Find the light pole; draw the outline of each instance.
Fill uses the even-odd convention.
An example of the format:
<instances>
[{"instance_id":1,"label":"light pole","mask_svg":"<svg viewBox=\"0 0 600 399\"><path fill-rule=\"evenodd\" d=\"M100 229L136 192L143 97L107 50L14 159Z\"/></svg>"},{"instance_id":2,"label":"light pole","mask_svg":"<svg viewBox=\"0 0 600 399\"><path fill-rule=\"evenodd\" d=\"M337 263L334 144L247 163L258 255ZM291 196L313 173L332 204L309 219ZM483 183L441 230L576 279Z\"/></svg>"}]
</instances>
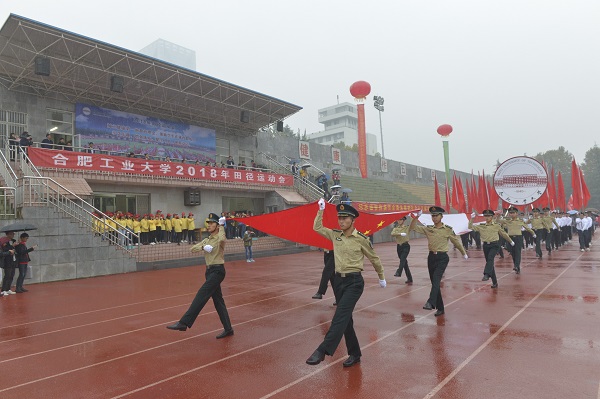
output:
<instances>
[{"instance_id":1,"label":"light pole","mask_svg":"<svg viewBox=\"0 0 600 399\"><path fill-rule=\"evenodd\" d=\"M384 110L384 98L380 96L374 96L373 101L374 99L374 106L379 112L380 130L381 140L382 158L385 158L384 151L383 135L382 128L382 119L381 114Z\"/></svg>"}]
</instances>

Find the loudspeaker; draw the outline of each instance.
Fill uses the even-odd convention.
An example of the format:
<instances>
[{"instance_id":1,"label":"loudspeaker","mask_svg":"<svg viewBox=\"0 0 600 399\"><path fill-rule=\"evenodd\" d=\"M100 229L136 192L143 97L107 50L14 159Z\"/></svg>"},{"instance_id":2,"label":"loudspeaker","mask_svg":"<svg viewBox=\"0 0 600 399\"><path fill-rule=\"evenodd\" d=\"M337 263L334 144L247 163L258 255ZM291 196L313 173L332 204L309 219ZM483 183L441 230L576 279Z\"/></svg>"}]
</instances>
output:
<instances>
[{"instance_id":1,"label":"loudspeaker","mask_svg":"<svg viewBox=\"0 0 600 399\"><path fill-rule=\"evenodd\" d=\"M110 90L114 92L121 93L123 92L124 82L124 81L123 77L114 75L111 78Z\"/></svg>"},{"instance_id":2,"label":"loudspeaker","mask_svg":"<svg viewBox=\"0 0 600 399\"><path fill-rule=\"evenodd\" d=\"M201 205L200 195L200 191L198 190L185 190L184 193L184 205L187 206Z\"/></svg>"},{"instance_id":3,"label":"loudspeaker","mask_svg":"<svg viewBox=\"0 0 600 399\"><path fill-rule=\"evenodd\" d=\"M250 118L250 114L249 111L242 110L240 116L240 121L243 123L249 123Z\"/></svg>"},{"instance_id":4,"label":"loudspeaker","mask_svg":"<svg viewBox=\"0 0 600 399\"><path fill-rule=\"evenodd\" d=\"M48 58L39 56L35 58L34 63L34 70L36 75L46 76L50 76L50 61Z\"/></svg>"},{"instance_id":5,"label":"loudspeaker","mask_svg":"<svg viewBox=\"0 0 600 399\"><path fill-rule=\"evenodd\" d=\"M284 128L284 126L283 121L278 121L276 126L276 130L279 132L283 132Z\"/></svg>"}]
</instances>

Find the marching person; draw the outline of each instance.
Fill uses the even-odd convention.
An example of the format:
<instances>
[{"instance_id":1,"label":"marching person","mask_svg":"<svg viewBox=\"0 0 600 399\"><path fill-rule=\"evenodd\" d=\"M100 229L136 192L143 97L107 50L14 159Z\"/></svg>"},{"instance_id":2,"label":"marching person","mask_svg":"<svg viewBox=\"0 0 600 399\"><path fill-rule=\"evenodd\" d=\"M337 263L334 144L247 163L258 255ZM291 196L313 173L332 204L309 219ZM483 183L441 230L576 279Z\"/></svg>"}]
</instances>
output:
<instances>
[{"instance_id":1,"label":"marching person","mask_svg":"<svg viewBox=\"0 0 600 399\"><path fill-rule=\"evenodd\" d=\"M545 207L541 210L545 213L542 217L546 225L549 229L545 237L546 249L548 251L548 255L551 255L552 250L553 234L553 230L557 228L560 232L560 228L558 225L555 218L550 214L550 208Z\"/></svg>"},{"instance_id":2,"label":"marching person","mask_svg":"<svg viewBox=\"0 0 600 399\"><path fill-rule=\"evenodd\" d=\"M495 211L487 209L483 211L483 215L485 218L485 223L476 225L473 225L473 220L477 214L472 212L468 227L468 228L479 233L483 242L483 251L486 262L484 270L484 275L481 281L486 281L492 278L492 283L491 288L497 288L498 286L494 264L495 257L500 247L499 240L502 235L513 247L515 243L500 225L493 222L494 212Z\"/></svg>"},{"instance_id":3,"label":"marching person","mask_svg":"<svg viewBox=\"0 0 600 399\"><path fill-rule=\"evenodd\" d=\"M391 236L395 238L397 245L397 254L400 261L399 266L394 275L396 277L401 277L404 270L407 278L406 282L404 283L409 284L413 282L411 273L408 265L407 258L410 252L409 235L409 226L404 225L406 218L406 216L397 221L397 226L391 231Z\"/></svg>"},{"instance_id":4,"label":"marching person","mask_svg":"<svg viewBox=\"0 0 600 399\"><path fill-rule=\"evenodd\" d=\"M501 219L499 222L502 227L506 228L511 240L513 243L511 253L514 267L513 268L516 274L520 274L521 253L523 246L523 240L522 231L524 230L529 232L533 236L534 240L537 236L534 231L529 228L522 220L517 218L518 214L518 209L514 207L510 207L508 210L508 215L511 219ZM548 239L550 239L550 235L548 235Z\"/></svg>"},{"instance_id":5,"label":"marching person","mask_svg":"<svg viewBox=\"0 0 600 399\"><path fill-rule=\"evenodd\" d=\"M341 204L337 205L338 221L340 229L330 229L323 226L323 215L325 207L325 201L322 197L318 202L319 208L314 222L313 229L322 236L332 241L335 260L334 294L337 302L337 307L329 329L323 341L314 352L305 362L310 365L316 365L323 361L326 355L333 356L343 336L344 336L349 358L343 363L343 367L349 367L361 361L361 353L360 346L353 327L352 313L364 289L364 280L362 276L364 256L367 257L377 272L380 286L385 289L386 283L383 267L367 236L359 232L354 226L355 219L359 216L359 212L350 205Z\"/></svg>"},{"instance_id":6,"label":"marching person","mask_svg":"<svg viewBox=\"0 0 600 399\"><path fill-rule=\"evenodd\" d=\"M536 257L542 260L542 255L541 242L544 232L549 233L550 231L550 226L547 225L545 220L540 216L540 212L539 208L533 208L533 217L526 223L531 224L531 228L534 232L536 237L534 238L535 246Z\"/></svg>"},{"instance_id":7,"label":"marching person","mask_svg":"<svg viewBox=\"0 0 600 399\"><path fill-rule=\"evenodd\" d=\"M210 213L205 221L207 230L210 235L190 249L191 252L196 252L203 251L206 263L205 282L198 291L188 310L177 323L167 326L168 329L174 330L185 331L193 325L197 317L210 298L212 298L214 305L224 329L216 338L219 339L234 335L234 333L223 297L220 283L224 280L226 273L224 266L224 251L226 240L224 229L219 223L219 216L214 213Z\"/></svg>"},{"instance_id":8,"label":"marching person","mask_svg":"<svg viewBox=\"0 0 600 399\"><path fill-rule=\"evenodd\" d=\"M330 283L333 289L334 285L335 273L335 265L334 250L324 250L324 266L318 290L316 294L312 296L312 299L322 299L326 292L328 287L328 283ZM338 303L334 302L334 306Z\"/></svg>"},{"instance_id":9,"label":"marching person","mask_svg":"<svg viewBox=\"0 0 600 399\"><path fill-rule=\"evenodd\" d=\"M442 223L443 214L445 211L442 207L432 206L429 210L433 222L433 226L427 226L417 225L418 217L421 214L413 215L409 230L413 230L426 236L428 243L429 254L427 260L430 279L432 285L429 298L422 308L428 310L437 309L435 316L439 316L444 314L445 310L440 287L442 277L449 262L448 249L448 239L452 242L455 248L459 250L465 259L469 259L466 251L451 227Z\"/></svg>"}]
</instances>

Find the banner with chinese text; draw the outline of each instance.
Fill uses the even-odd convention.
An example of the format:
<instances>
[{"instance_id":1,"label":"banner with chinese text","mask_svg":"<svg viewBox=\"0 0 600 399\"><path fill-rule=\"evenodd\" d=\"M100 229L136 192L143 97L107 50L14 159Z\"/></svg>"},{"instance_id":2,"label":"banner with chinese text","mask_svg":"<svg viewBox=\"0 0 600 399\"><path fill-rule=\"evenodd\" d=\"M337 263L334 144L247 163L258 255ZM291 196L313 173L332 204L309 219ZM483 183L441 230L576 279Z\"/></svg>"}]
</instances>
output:
<instances>
[{"instance_id":1,"label":"banner with chinese text","mask_svg":"<svg viewBox=\"0 0 600 399\"><path fill-rule=\"evenodd\" d=\"M310 155L310 151L309 142L305 141L299 141L299 158L301 159L305 159L309 160L311 159Z\"/></svg>"},{"instance_id":2,"label":"banner with chinese text","mask_svg":"<svg viewBox=\"0 0 600 399\"><path fill-rule=\"evenodd\" d=\"M432 205L430 204L408 204L390 203L368 202L352 201L352 206L359 211L374 213L396 212L407 211L411 211L417 209L427 212Z\"/></svg>"},{"instance_id":3,"label":"banner with chinese text","mask_svg":"<svg viewBox=\"0 0 600 399\"><path fill-rule=\"evenodd\" d=\"M28 154L33 164L38 167L101 171L115 173L134 174L195 179L199 180L236 182L284 186L293 186L293 177L289 175L250 170L241 170L183 163L151 160L125 157L58 150L52 150L30 147L28 150Z\"/></svg>"},{"instance_id":4,"label":"banner with chinese text","mask_svg":"<svg viewBox=\"0 0 600 399\"><path fill-rule=\"evenodd\" d=\"M331 147L332 153L332 163L338 165L342 164L341 159L341 151L339 148Z\"/></svg>"}]
</instances>

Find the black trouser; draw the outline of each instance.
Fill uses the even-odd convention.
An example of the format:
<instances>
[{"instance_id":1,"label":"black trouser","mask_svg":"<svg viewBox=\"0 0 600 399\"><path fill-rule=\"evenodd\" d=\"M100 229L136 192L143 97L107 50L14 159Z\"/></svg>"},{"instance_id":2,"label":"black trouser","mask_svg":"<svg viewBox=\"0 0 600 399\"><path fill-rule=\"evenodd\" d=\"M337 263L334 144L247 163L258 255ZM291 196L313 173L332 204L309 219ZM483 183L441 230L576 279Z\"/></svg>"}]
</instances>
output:
<instances>
[{"instance_id":1,"label":"black trouser","mask_svg":"<svg viewBox=\"0 0 600 399\"><path fill-rule=\"evenodd\" d=\"M523 239L522 235L513 235L515 236L510 236L515 245L511 247L511 254L513 259L514 269L520 273L521 254L523 243Z\"/></svg>"},{"instance_id":2,"label":"black trouser","mask_svg":"<svg viewBox=\"0 0 600 399\"><path fill-rule=\"evenodd\" d=\"M336 273L333 287L337 305L330 327L318 349L321 352L332 356L335 352L343 335L344 337L347 349L349 355L357 356L361 356L360 346L353 327L353 321L352 314L355 307L364 290L364 281L361 273L351 273L342 278L340 274Z\"/></svg>"},{"instance_id":3,"label":"black trouser","mask_svg":"<svg viewBox=\"0 0 600 399\"><path fill-rule=\"evenodd\" d=\"M586 247L586 241L585 232L581 230L578 230L578 242L579 240L580 249L585 249Z\"/></svg>"},{"instance_id":4,"label":"black trouser","mask_svg":"<svg viewBox=\"0 0 600 399\"><path fill-rule=\"evenodd\" d=\"M498 241L493 242L483 242L483 248L484 256L486 260L484 271L484 275L488 275L492 280L492 284L497 284L497 281L494 264L495 257L497 253L500 248Z\"/></svg>"},{"instance_id":5,"label":"black trouser","mask_svg":"<svg viewBox=\"0 0 600 399\"><path fill-rule=\"evenodd\" d=\"M324 266L318 290L318 294L319 293L323 295L327 292L328 283L330 283L333 289L334 284L335 270L335 261L333 249L332 251L324 252Z\"/></svg>"},{"instance_id":6,"label":"black trouser","mask_svg":"<svg viewBox=\"0 0 600 399\"><path fill-rule=\"evenodd\" d=\"M397 270L398 275L401 276L403 271L406 273L407 281L412 281L412 275L409 268L407 260L407 256L409 255L410 251L410 244L407 242L402 244L397 244L397 254L400 260L399 267Z\"/></svg>"},{"instance_id":7,"label":"black trouser","mask_svg":"<svg viewBox=\"0 0 600 399\"><path fill-rule=\"evenodd\" d=\"M427 260L430 279L432 285L428 302L436 309L444 312L444 305L441 293L440 286L442 277L449 262L449 258L446 252L439 252L435 253L430 251Z\"/></svg>"},{"instance_id":8,"label":"black trouser","mask_svg":"<svg viewBox=\"0 0 600 399\"><path fill-rule=\"evenodd\" d=\"M554 231L553 229L546 233L545 243L546 241L546 249L550 254L552 250L553 235L553 231Z\"/></svg>"},{"instance_id":9,"label":"black trouser","mask_svg":"<svg viewBox=\"0 0 600 399\"><path fill-rule=\"evenodd\" d=\"M228 331L232 329L227 309L223 298L220 284L224 279L226 274L224 265L212 265L207 267L205 274L206 281L200 288L197 293L189 308L179 321L191 328L200 312L206 304L211 297L218 314L224 329Z\"/></svg>"},{"instance_id":10,"label":"black trouser","mask_svg":"<svg viewBox=\"0 0 600 399\"><path fill-rule=\"evenodd\" d=\"M20 291L23 287L24 280L26 276L28 265L29 264L19 264L18 266L19 274L17 278L16 285L16 290Z\"/></svg>"},{"instance_id":11,"label":"black trouser","mask_svg":"<svg viewBox=\"0 0 600 399\"><path fill-rule=\"evenodd\" d=\"M15 271L15 267L5 267L4 270L4 275L2 281L2 289L1 287L2 292L10 290L14 277Z\"/></svg>"},{"instance_id":12,"label":"black trouser","mask_svg":"<svg viewBox=\"0 0 600 399\"><path fill-rule=\"evenodd\" d=\"M560 245L560 231L557 229L553 229L552 232L552 244L554 249L558 249L558 248Z\"/></svg>"},{"instance_id":13,"label":"black trouser","mask_svg":"<svg viewBox=\"0 0 600 399\"><path fill-rule=\"evenodd\" d=\"M589 248L591 241L591 239L593 230L592 226L584 231L585 242L586 248Z\"/></svg>"},{"instance_id":14,"label":"black trouser","mask_svg":"<svg viewBox=\"0 0 600 399\"><path fill-rule=\"evenodd\" d=\"M471 231L470 234L476 245L476 249L481 249L481 242L480 233L477 231Z\"/></svg>"},{"instance_id":15,"label":"black trouser","mask_svg":"<svg viewBox=\"0 0 600 399\"><path fill-rule=\"evenodd\" d=\"M542 258L542 254L541 243L544 232L548 230L542 229L536 229L535 232L536 237L535 240L535 247L536 255L538 255L538 257Z\"/></svg>"}]
</instances>

